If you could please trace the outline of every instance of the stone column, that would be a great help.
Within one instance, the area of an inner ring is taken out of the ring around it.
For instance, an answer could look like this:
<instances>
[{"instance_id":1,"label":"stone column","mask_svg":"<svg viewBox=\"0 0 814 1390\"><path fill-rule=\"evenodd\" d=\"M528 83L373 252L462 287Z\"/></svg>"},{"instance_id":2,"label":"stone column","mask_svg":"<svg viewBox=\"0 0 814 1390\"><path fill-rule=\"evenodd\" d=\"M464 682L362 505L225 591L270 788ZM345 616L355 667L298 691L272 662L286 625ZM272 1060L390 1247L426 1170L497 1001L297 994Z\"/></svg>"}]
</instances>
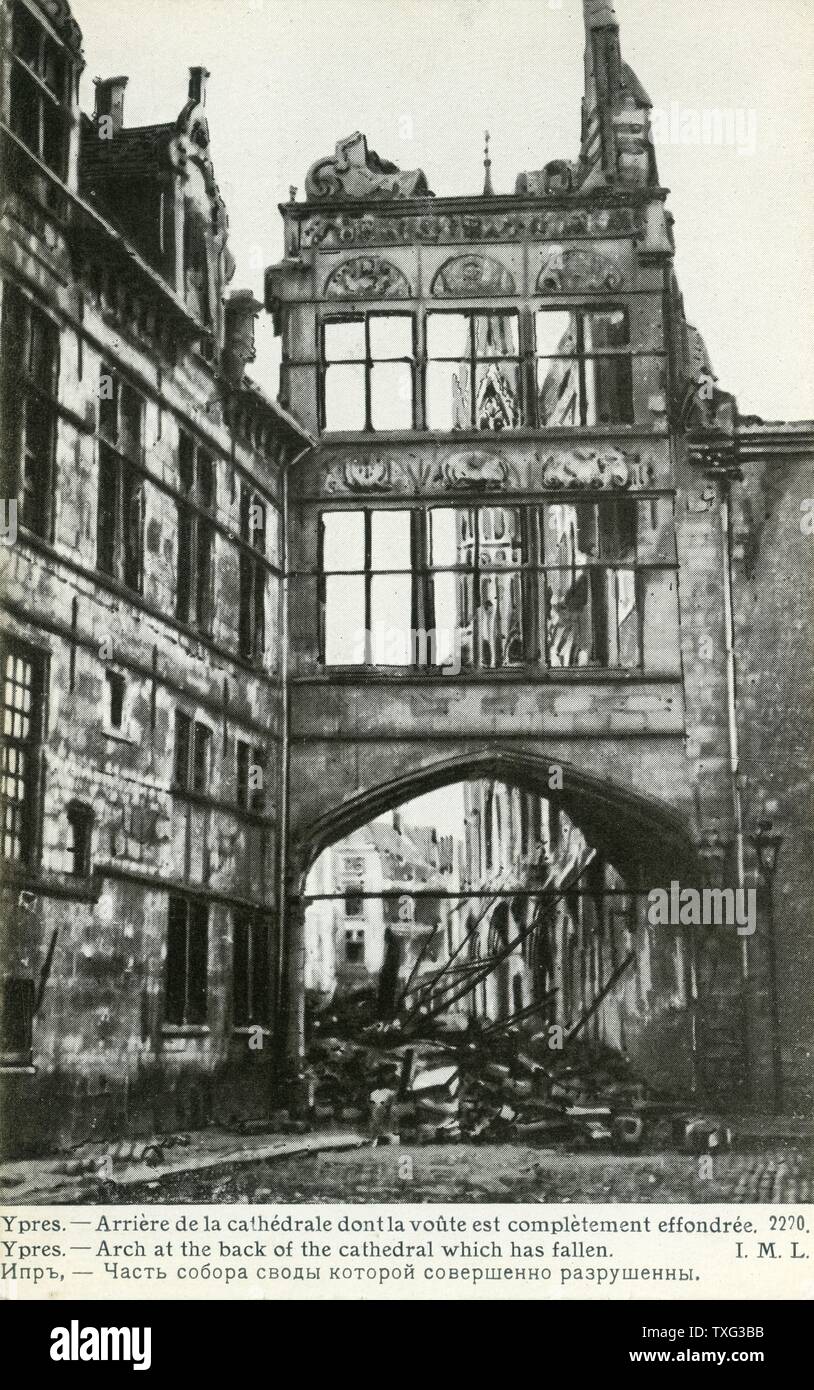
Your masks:
<instances>
[{"instance_id":1,"label":"stone column","mask_svg":"<svg viewBox=\"0 0 814 1390\"><path fill-rule=\"evenodd\" d=\"M289 1105L294 1115L308 1109L307 1081L305 1074L305 908L298 897L288 896L285 909L285 1001L286 1017L285 1040L285 1071Z\"/></svg>"}]
</instances>

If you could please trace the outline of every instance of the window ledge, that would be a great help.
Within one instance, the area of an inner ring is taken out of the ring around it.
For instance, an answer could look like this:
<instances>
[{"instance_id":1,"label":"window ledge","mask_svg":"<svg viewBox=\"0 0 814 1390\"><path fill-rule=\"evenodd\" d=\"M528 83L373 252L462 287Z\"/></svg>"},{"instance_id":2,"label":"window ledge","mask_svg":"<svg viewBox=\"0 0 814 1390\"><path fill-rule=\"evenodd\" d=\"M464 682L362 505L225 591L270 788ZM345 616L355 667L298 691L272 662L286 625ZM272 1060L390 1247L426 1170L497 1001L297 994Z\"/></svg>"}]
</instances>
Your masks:
<instances>
[{"instance_id":1,"label":"window ledge","mask_svg":"<svg viewBox=\"0 0 814 1390\"><path fill-rule=\"evenodd\" d=\"M233 1036L246 1036L254 1034L259 1030L263 1037L271 1037L272 1033L271 1029L265 1025L258 1023L253 1024L235 1025L232 1029Z\"/></svg>"},{"instance_id":2,"label":"window ledge","mask_svg":"<svg viewBox=\"0 0 814 1390\"><path fill-rule=\"evenodd\" d=\"M194 1025L190 1024L182 1025L176 1025L165 1023L161 1025L161 1032L164 1037L199 1037L208 1036L211 1032L209 1025Z\"/></svg>"},{"instance_id":3,"label":"window ledge","mask_svg":"<svg viewBox=\"0 0 814 1390\"><path fill-rule=\"evenodd\" d=\"M645 423L539 428L526 426L498 431L457 430L443 431L420 429L404 431L324 431L319 434L317 442L328 445L373 443L385 441L389 443L436 443L446 446L458 442L499 445L501 440L537 442L587 440L591 438L612 439L617 436L649 438L667 436L668 426L660 420Z\"/></svg>"},{"instance_id":4,"label":"window ledge","mask_svg":"<svg viewBox=\"0 0 814 1390\"><path fill-rule=\"evenodd\" d=\"M235 801L217 797L172 783L169 789L171 795L180 801L188 802L201 808L230 814L243 822L254 824L263 827L268 827L274 824L274 814L269 810L259 811L248 808Z\"/></svg>"},{"instance_id":5,"label":"window ledge","mask_svg":"<svg viewBox=\"0 0 814 1390\"><path fill-rule=\"evenodd\" d=\"M100 876L95 872L90 876L81 877L68 874L35 870L15 862L0 861L0 886L30 893L36 897L59 898L81 902L96 903L100 897L102 885Z\"/></svg>"},{"instance_id":6,"label":"window ledge","mask_svg":"<svg viewBox=\"0 0 814 1390\"><path fill-rule=\"evenodd\" d=\"M103 731L106 738L112 742L128 746L135 747L137 742L134 738L129 735L123 733L119 730L112 727L106 726Z\"/></svg>"},{"instance_id":7,"label":"window ledge","mask_svg":"<svg viewBox=\"0 0 814 1390\"><path fill-rule=\"evenodd\" d=\"M0 1064L0 1075L36 1075L39 1069L33 1064L26 1062L17 1063L9 1061L2 1061Z\"/></svg>"},{"instance_id":8,"label":"window ledge","mask_svg":"<svg viewBox=\"0 0 814 1390\"><path fill-rule=\"evenodd\" d=\"M394 683L415 684L429 682L446 683L457 682L476 685L515 684L552 686L591 683L640 685L681 683L681 672L629 670L597 667L565 669L543 669L529 668L462 670L454 672L438 668L388 667L360 666L319 668L309 672L291 673L291 684L323 684L340 683L389 684Z\"/></svg>"}]
</instances>

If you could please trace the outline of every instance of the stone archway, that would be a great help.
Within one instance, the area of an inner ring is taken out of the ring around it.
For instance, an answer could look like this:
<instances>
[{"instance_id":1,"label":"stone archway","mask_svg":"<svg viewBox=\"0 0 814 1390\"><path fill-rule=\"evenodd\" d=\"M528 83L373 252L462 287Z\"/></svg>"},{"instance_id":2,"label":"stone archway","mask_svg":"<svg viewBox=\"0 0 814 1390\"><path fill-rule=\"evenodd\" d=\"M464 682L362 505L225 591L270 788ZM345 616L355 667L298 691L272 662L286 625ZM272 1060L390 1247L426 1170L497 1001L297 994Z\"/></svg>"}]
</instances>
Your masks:
<instances>
[{"instance_id":1,"label":"stone archway","mask_svg":"<svg viewBox=\"0 0 814 1390\"><path fill-rule=\"evenodd\" d=\"M454 782L482 777L535 790L547 797L555 794L577 822L593 832L603 828L620 857L631 858L639 847L649 855L656 855L667 871L697 873L698 862L690 828L684 818L665 802L593 776L576 766L538 753L488 746L477 752L466 751L429 764L415 771L362 790L320 816L301 832L289 848L288 875L290 895L296 899L302 889L305 873L323 848L392 807Z\"/></svg>"},{"instance_id":2,"label":"stone archway","mask_svg":"<svg viewBox=\"0 0 814 1390\"><path fill-rule=\"evenodd\" d=\"M572 766L526 752L487 747L473 755L449 757L362 791L319 816L290 848L287 917L287 960L288 1008L286 1046L289 1065L294 1071L301 1063L305 1046L304 976L305 962L304 891L307 871L322 852L383 814L423 795L454 783L490 780L530 791L564 809L572 822L615 864L623 869L634 896L674 878L687 882L698 881L700 871L688 827L678 813L653 797L635 794ZM499 1008L509 1012L521 986L516 986L511 965L496 974L491 993ZM688 1040L696 1035L687 1015L685 1050L693 1066L692 1045ZM644 953L649 960L649 942Z\"/></svg>"}]
</instances>

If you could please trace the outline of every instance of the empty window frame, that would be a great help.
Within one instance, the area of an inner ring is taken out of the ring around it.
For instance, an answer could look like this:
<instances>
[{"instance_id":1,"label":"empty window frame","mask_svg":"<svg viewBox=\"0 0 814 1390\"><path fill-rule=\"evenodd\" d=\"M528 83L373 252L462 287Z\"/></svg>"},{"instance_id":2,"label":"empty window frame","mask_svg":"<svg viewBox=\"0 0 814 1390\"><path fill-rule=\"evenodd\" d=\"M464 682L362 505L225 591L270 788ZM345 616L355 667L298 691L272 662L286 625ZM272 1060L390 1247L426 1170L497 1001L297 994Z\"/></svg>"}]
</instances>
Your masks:
<instances>
[{"instance_id":1,"label":"empty window frame","mask_svg":"<svg viewBox=\"0 0 814 1390\"><path fill-rule=\"evenodd\" d=\"M182 431L179 440L179 489L184 499L178 503L176 615L179 620L207 633L211 632L212 614L215 523L215 472L213 460L189 435Z\"/></svg>"},{"instance_id":2,"label":"empty window frame","mask_svg":"<svg viewBox=\"0 0 814 1390\"><path fill-rule=\"evenodd\" d=\"M376 665L407 666L413 664L413 584L412 579L414 531L411 512L405 510L339 511L322 513L320 531L320 573L323 659L326 665Z\"/></svg>"},{"instance_id":3,"label":"empty window frame","mask_svg":"<svg viewBox=\"0 0 814 1390\"><path fill-rule=\"evenodd\" d=\"M233 912L233 1026L267 1025L269 1021L269 918L257 910L240 908Z\"/></svg>"},{"instance_id":4,"label":"empty window frame","mask_svg":"<svg viewBox=\"0 0 814 1390\"><path fill-rule=\"evenodd\" d=\"M242 810L260 815L266 810L266 792L267 758L266 751L261 747L254 746L239 738L236 742L236 802Z\"/></svg>"},{"instance_id":5,"label":"empty window frame","mask_svg":"<svg viewBox=\"0 0 814 1390\"><path fill-rule=\"evenodd\" d=\"M123 732L124 726L124 706L126 690L126 681L124 675L108 669L105 673L106 703L106 721L108 729L117 732Z\"/></svg>"},{"instance_id":6,"label":"empty window frame","mask_svg":"<svg viewBox=\"0 0 814 1390\"><path fill-rule=\"evenodd\" d=\"M33 154L44 163L63 181L66 177L72 98L73 67L64 49L37 21L30 11L18 0L13 9L9 120L11 129Z\"/></svg>"},{"instance_id":7,"label":"empty window frame","mask_svg":"<svg viewBox=\"0 0 814 1390\"><path fill-rule=\"evenodd\" d=\"M74 800L66 808L67 831L63 853L63 863L64 871L74 877L85 878L90 877L92 866L92 835L94 819L91 806Z\"/></svg>"},{"instance_id":8,"label":"empty window frame","mask_svg":"<svg viewBox=\"0 0 814 1390\"><path fill-rule=\"evenodd\" d=\"M429 312L426 321L426 424L428 429L442 431L465 430L501 431L518 427L522 422L519 317L518 312L492 313L474 310L463 312Z\"/></svg>"},{"instance_id":9,"label":"empty window frame","mask_svg":"<svg viewBox=\"0 0 814 1390\"><path fill-rule=\"evenodd\" d=\"M344 893L344 909L345 917L351 919L364 919L365 914L364 907L364 895L363 884L346 886Z\"/></svg>"},{"instance_id":10,"label":"empty window frame","mask_svg":"<svg viewBox=\"0 0 814 1390\"><path fill-rule=\"evenodd\" d=\"M601 309L542 309L534 315L535 331L537 421L539 427L580 427L634 423L631 356L629 322L626 310L617 308Z\"/></svg>"},{"instance_id":11,"label":"empty window frame","mask_svg":"<svg viewBox=\"0 0 814 1390\"><path fill-rule=\"evenodd\" d=\"M535 664L549 667L672 670L677 662L677 621L674 526L671 499L625 497L576 502L552 502L539 506L334 511L322 513L320 532L321 652L324 664L499 669Z\"/></svg>"},{"instance_id":12,"label":"empty window frame","mask_svg":"<svg viewBox=\"0 0 814 1390\"><path fill-rule=\"evenodd\" d=\"M145 483L141 467L144 406L140 394L104 365L100 372L99 393L99 461L97 527L97 568L134 591L141 592L143 579Z\"/></svg>"},{"instance_id":13,"label":"empty window frame","mask_svg":"<svg viewBox=\"0 0 814 1390\"><path fill-rule=\"evenodd\" d=\"M363 927L350 927L345 930L345 960L347 965L365 965L365 931Z\"/></svg>"},{"instance_id":14,"label":"empty window frame","mask_svg":"<svg viewBox=\"0 0 814 1390\"><path fill-rule=\"evenodd\" d=\"M168 926L165 983L165 1022L172 1026L201 1026L207 1022L208 932L208 909L206 903L171 894L168 906Z\"/></svg>"},{"instance_id":15,"label":"empty window frame","mask_svg":"<svg viewBox=\"0 0 814 1390\"><path fill-rule=\"evenodd\" d=\"M674 568L676 559L672 505L669 499L615 498L598 501L550 502L536 513L542 531L540 546L545 568L544 595L536 594L536 602L545 619L544 648L546 664L554 669L593 666L604 668L665 670L676 668L678 619Z\"/></svg>"},{"instance_id":16,"label":"empty window frame","mask_svg":"<svg viewBox=\"0 0 814 1390\"><path fill-rule=\"evenodd\" d=\"M411 430L414 426L415 361L414 320L411 314L366 313L324 321L321 330L322 371L322 421L325 431Z\"/></svg>"},{"instance_id":17,"label":"empty window frame","mask_svg":"<svg viewBox=\"0 0 814 1390\"><path fill-rule=\"evenodd\" d=\"M239 602L239 649L241 656L255 663L261 662L265 648L266 604L266 513L267 503L244 482L241 486L240 517Z\"/></svg>"},{"instance_id":18,"label":"empty window frame","mask_svg":"<svg viewBox=\"0 0 814 1390\"><path fill-rule=\"evenodd\" d=\"M212 741L212 732L207 726L196 721L193 728L192 765L191 789L201 795L209 794L211 777Z\"/></svg>"},{"instance_id":19,"label":"empty window frame","mask_svg":"<svg viewBox=\"0 0 814 1390\"><path fill-rule=\"evenodd\" d=\"M30 1066L32 1062L33 1040L33 1021L35 1005L35 986L32 978L6 977L2 983L2 1002L0 1006L0 1066L11 1067Z\"/></svg>"},{"instance_id":20,"label":"empty window frame","mask_svg":"<svg viewBox=\"0 0 814 1390\"><path fill-rule=\"evenodd\" d=\"M526 647L527 614L524 599L524 574L530 553L526 514L523 508L483 507L479 508L432 508L426 513L424 546L427 562L422 588L422 627L434 634L436 664L500 669L524 664L531 656Z\"/></svg>"},{"instance_id":21,"label":"empty window frame","mask_svg":"<svg viewBox=\"0 0 814 1390\"><path fill-rule=\"evenodd\" d=\"M52 320L7 282L3 288L2 360L3 484L4 497L17 500L19 524L49 540L52 533L59 366L59 330Z\"/></svg>"},{"instance_id":22,"label":"empty window frame","mask_svg":"<svg viewBox=\"0 0 814 1390\"><path fill-rule=\"evenodd\" d=\"M176 710L175 721L174 766L173 782L176 790L190 791L203 795L209 794L212 768L212 731L200 721L194 721L183 710Z\"/></svg>"},{"instance_id":23,"label":"empty window frame","mask_svg":"<svg viewBox=\"0 0 814 1390\"><path fill-rule=\"evenodd\" d=\"M2 666L2 728L0 732L0 814L2 818L2 857L6 860L30 865L34 857L37 824L39 747L42 733L44 664L39 654L21 644L9 643L0 646L0 662Z\"/></svg>"}]
</instances>

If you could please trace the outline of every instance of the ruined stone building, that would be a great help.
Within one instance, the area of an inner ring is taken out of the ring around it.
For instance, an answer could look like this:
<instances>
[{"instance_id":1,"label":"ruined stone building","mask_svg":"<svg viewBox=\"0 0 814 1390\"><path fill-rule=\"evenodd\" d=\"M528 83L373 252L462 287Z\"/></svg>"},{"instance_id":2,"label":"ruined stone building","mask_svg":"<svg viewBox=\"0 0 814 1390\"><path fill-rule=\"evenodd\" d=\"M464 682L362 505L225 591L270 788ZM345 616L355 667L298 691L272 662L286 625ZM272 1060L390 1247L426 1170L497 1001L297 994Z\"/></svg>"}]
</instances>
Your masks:
<instances>
[{"instance_id":1,"label":"ruined stone building","mask_svg":"<svg viewBox=\"0 0 814 1390\"><path fill-rule=\"evenodd\" d=\"M305 991L316 1011L329 1011L343 1000L357 1000L360 1006L370 1003L379 1017L394 1017L398 998L414 977L418 987L424 964L429 972L445 947L449 904L445 894L455 887L453 845L450 837L438 836L436 830L402 822L401 812L395 811L388 818L360 828L324 851L312 866L307 882Z\"/></svg>"},{"instance_id":2,"label":"ruined stone building","mask_svg":"<svg viewBox=\"0 0 814 1390\"><path fill-rule=\"evenodd\" d=\"M522 787L481 780L465 783L466 829L460 927L462 968L477 981L464 1001L473 1017L490 1022L509 1019L536 1031L556 1023L565 1034L609 1046L629 1056L639 1070L654 1076L661 1070L675 1090L692 1090L692 1027L686 999L690 982L685 934L679 927L650 929L641 896L628 891L625 879L579 829L556 798L545 798ZM642 1004L656 990L659 1004L651 1014Z\"/></svg>"},{"instance_id":3,"label":"ruined stone building","mask_svg":"<svg viewBox=\"0 0 814 1390\"><path fill-rule=\"evenodd\" d=\"M233 273L226 216L210 158L203 68L192 69L188 96L166 124L136 129L125 125L125 77L98 83L94 118L80 117L81 36L66 4L17 2L3 7L2 407L3 497L16 503L14 543L3 545L3 932L2 1067L4 1136L19 1147L135 1127L201 1123L216 1109L264 1103L273 1050L246 1046L251 1027L269 1027L278 982L278 786L281 767L280 472L310 442L307 433L245 378L259 303L227 289Z\"/></svg>"},{"instance_id":4,"label":"ruined stone building","mask_svg":"<svg viewBox=\"0 0 814 1390\"><path fill-rule=\"evenodd\" d=\"M555 989L555 1015L573 1023L600 997L605 1040L635 1050L657 1079L739 1106L805 1105L811 1074L810 812L811 512L814 425L769 425L738 413L686 316L674 269L675 233L650 134L650 99L623 59L613 4L585 0L586 57L581 149L517 177L515 191L463 197L434 196L422 171L401 172L354 133L309 170L304 199L282 206L284 258L266 273L266 304L283 344L278 403L248 380L258 302L233 289L227 218L211 162L204 68L191 68L188 97L165 125L127 128L124 77L97 82L94 117L80 115L81 36L65 0L15 0L2 6L2 467L3 471L2 1110L6 1141L22 1147L263 1111L287 1096L304 1056L309 878L322 853L416 797L459 781L506 788L523 882L524 904L500 894L464 949L497 959L484 1009L517 1012ZM683 923L651 931L643 907L652 887L755 886L753 831L766 815L785 835L771 901L764 888L755 936ZM558 902L538 913L542 845ZM493 869L476 869L470 843L469 889L495 889ZM567 902L567 866L579 865L581 899ZM317 892L346 894L332 873Z\"/></svg>"},{"instance_id":5,"label":"ruined stone building","mask_svg":"<svg viewBox=\"0 0 814 1390\"><path fill-rule=\"evenodd\" d=\"M623 58L613 4L585 0L585 91L580 154L519 175L513 195L494 194L488 164L483 191L466 198L432 195L423 171L400 171L353 133L308 172L305 201L283 205L285 255L267 274L266 299L282 341L280 401L318 441L289 475L287 528L289 795L285 843L289 988L286 1045L292 1062L304 1052L302 980L307 869L323 848L388 808L463 779L527 791L574 828L601 877L552 933L561 1014L578 1019L599 1000L608 1038L635 1049L654 1081L684 1084L730 1105L804 1104L810 1089L811 895L802 880L810 855L810 745L805 714L811 663L811 625L803 615L812 569L804 499L811 493L812 426L765 426L746 417L717 382L701 336L687 320L676 276L674 224L658 176L648 95ZM651 930L641 911L651 889L676 884L723 891L757 887L753 833L766 816L785 833L770 916L765 884L754 937L675 921L667 930ZM483 985L485 1010L508 1007L552 979L529 968L531 937L499 946L524 918L505 893L470 943L496 966ZM605 910L616 894L635 900L629 920Z\"/></svg>"}]
</instances>

